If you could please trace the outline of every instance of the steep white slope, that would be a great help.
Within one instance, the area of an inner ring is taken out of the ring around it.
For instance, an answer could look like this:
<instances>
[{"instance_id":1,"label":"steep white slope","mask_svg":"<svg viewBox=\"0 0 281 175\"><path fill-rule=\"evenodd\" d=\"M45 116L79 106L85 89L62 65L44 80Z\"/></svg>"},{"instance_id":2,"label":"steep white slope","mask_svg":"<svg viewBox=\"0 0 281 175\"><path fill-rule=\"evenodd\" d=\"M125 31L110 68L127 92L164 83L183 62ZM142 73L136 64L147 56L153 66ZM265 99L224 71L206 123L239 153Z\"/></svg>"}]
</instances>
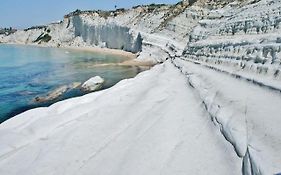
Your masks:
<instances>
[{"instance_id":1,"label":"steep white slope","mask_svg":"<svg viewBox=\"0 0 281 175\"><path fill-rule=\"evenodd\" d=\"M279 123L281 122L280 112L281 110L281 96L279 91L273 90L265 86L260 86L249 81L246 81L238 77L236 78L216 70L176 58L175 63L182 71L186 75L189 82L199 94L205 105L206 110L210 113L212 120L220 129L222 133L226 138L234 147L238 156L243 158L243 169L244 173L253 171L253 174L273 174L281 171L281 136Z\"/></svg>"},{"instance_id":2,"label":"steep white slope","mask_svg":"<svg viewBox=\"0 0 281 175\"><path fill-rule=\"evenodd\" d=\"M110 89L58 103L48 108L35 109L15 117L0 126L0 174L149 174L223 174L264 175L281 173L281 149L280 116L281 110L280 55L280 24L281 4L279 0L235 1L208 1L221 9L207 8L204 0L200 0L187 7L183 4L172 6L145 6L123 11L115 11L110 15L98 12L85 12L66 17L62 23L49 25L52 40L42 45L57 45L87 46L93 43L103 47L108 45L102 42L108 39L103 30L109 30L110 35L117 30L122 37L111 43L118 47L125 44L130 49L139 32L142 40L142 50L137 59L152 59L158 62L168 59L165 63L141 74L133 79L123 81ZM48 33L47 28L27 31L0 38L0 41L30 43L34 36ZM79 17L81 24L74 28L73 17ZM80 32L81 36L75 36L75 28Z\"/></svg>"},{"instance_id":3,"label":"steep white slope","mask_svg":"<svg viewBox=\"0 0 281 175\"><path fill-rule=\"evenodd\" d=\"M232 3L221 9L209 11L209 15L202 20L200 20L190 35L189 42L185 50L185 54L189 59L193 59L205 64L216 67L220 66L220 69L238 71L242 76L253 77L256 81L265 82L259 79L268 79L266 84L270 86L276 86L276 81L280 83L281 62L280 25L281 20L280 16L281 12L281 1L260 0L254 3L250 3L246 5L242 6L238 3Z\"/></svg>"},{"instance_id":4,"label":"steep white slope","mask_svg":"<svg viewBox=\"0 0 281 175\"><path fill-rule=\"evenodd\" d=\"M199 16L204 14L196 15L198 9L191 7L187 10L188 4L181 2L176 5L152 5L136 7L128 10L122 9L114 11L76 11L65 16L65 18L59 23L54 23L46 26L42 26L31 28L26 31L19 31L8 36L0 35L0 42L9 43L30 44L56 47L71 46L81 46L104 47L123 50L133 52L135 53L140 52L139 59L144 60L148 60L158 62L163 62L167 56L166 55L168 45L175 45L180 55L185 46L188 36L188 34L197 23L198 20L194 20L193 16ZM159 53L164 56L159 57Z\"/></svg>"},{"instance_id":5,"label":"steep white slope","mask_svg":"<svg viewBox=\"0 0 281 175\"><path fill-rule=\"evenodd\" d=\"M213 174L241 174L241 159L236 156L231 145L226 141L210 120L204 109L201 101L191 87L187 85L186 77L168 61L164 64L156 66L152 70L142 73L133 79L122 81L110 89L57 103L48 108L35 109L22 114L2 124L0 130L0 174L10 175L17 174L42 174L68 174L84 174L123 174L206 174L206 172Z\"/></svg>"}]
</instances>

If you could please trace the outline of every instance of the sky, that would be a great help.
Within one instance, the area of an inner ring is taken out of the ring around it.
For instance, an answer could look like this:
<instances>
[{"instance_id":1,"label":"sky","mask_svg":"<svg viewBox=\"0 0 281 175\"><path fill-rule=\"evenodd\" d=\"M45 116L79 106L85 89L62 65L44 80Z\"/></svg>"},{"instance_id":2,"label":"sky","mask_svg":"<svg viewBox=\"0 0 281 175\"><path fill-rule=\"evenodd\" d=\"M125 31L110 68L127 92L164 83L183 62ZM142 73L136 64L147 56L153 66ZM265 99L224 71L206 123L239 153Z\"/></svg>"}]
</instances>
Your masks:
<instances>
[{"instance_id":1,"label":"sky","mask_svg":"<svg viewBox=\"0 0 281 175\"><path fill-rule=\"evenodd\" d=\"M159 3L174 4L180 0L0 0L0 28L7 27L11 27L21 29L26 28L31 26L48 24L49 23L62 20L64 15L68 13L77 9L84 10L99 10L97 9L106 10L110 10L114 9L114 6L117 5L117 8L129 8L133 6L138 5L155 3Z\"/></svg>"}]
</instances>

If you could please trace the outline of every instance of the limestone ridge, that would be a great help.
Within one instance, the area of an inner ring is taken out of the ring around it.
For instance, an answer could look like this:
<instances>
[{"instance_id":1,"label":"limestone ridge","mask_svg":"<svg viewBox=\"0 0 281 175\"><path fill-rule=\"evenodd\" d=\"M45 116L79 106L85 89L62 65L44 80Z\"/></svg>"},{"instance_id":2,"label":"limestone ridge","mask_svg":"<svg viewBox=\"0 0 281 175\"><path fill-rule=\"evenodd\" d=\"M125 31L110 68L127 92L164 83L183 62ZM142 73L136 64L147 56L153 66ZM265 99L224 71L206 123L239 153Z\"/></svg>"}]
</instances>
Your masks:
<instances>
[{"instance_id":1,"label":"limestone ridge","mask_svg":"<svg viewBox=\"0 0 281 175\"><path fill-rule=\"evenodd\" d=\"M83 22L83 19L79 16L75 16L71 17L72 22L74 30L74 36L77 37L81 37L83 41L89 44L90 45L95 45L104 47L108 48L117 49L123 50L135 53L141 51L141 42L142 42L140 33L136 39L135 39L133 35L130 33L130 29L128 27L124 26L120 26L113 23L112 24L100 25L91 25Z\"/></svg>"},{"instance_id":2,"label":"limestone ridge","mask_svg":"<svg viewBox=\"0 0 281 175\"><path fill-rule=\"evenodd\" d=\"M241 70L249 72L255 72L261 75L270 75L272 78L280 80L280 58L281 52L280 37L278 33L280 33L281 19L280 15L281 11L280 1L261 1L241 7L239 7L237 3L230 4L232 6L224 9L228 10L223 13L218 11L214 11L207 16L206 19L199 21L197 26L194 28L189 37L189 41L184 52L184 55L197 60L214 64L227 65L231 65Z\"/></svg>"},{"instance_id":3,"label":"limestone ridge","mask_svg":"<svg viewBox=\"0 0 281 175\"><path fill-rule=\"evenodd\" d=\"M0 42L6 43L39 44L49 46L90 46L105 47L115 49L119 49L135 53L140 52L139 59L154 59L155 62L161 62L168 57L171 48L177 51L179 56L184 51L185 56L193 57L204 56L220 62L225 62L225 59L216 60L222 57L227 58L231 58L231 64L239 64L241 68L250 69L254 69L259 72L270 72L274 76L279 77L279 69L269 70L267 64L277 64L281 61L278 57L281 50L279 46L281 42L278 33L280 29L280 5L279 1L254 0L240 0L236 1L232 0L223 1L205 0L185 0L173 5L157 4L144 5L136 6L131 9L119 9L112 11L103 11L99 10L87 11L83 11L77 10L66 15L62 21L44 26L40 26L32 27L22 31L18 31L12 34L7 35L0 35ZM246 63L251 60L262 65L252 68L247 68ZM163 57L159 58L159 52Z\"/></svg>"},{"instance_id":4,"label":"limestone ridge","mask_svg":"<svg viewBox=\"0 0 281 175\"><path fill-rule=\"evenodd\" d=\"M119 9L112 11L103 11L99 10L87 11L83 11L77 10L64 16L64 20L59 22L52 23L44 26L35 26L15 33L8 36L0 36L0 41L3 42L27 44L43 44L47 46L93 46L104 47L129 51L134 53L142 51L142 48L152 43L153 47L159 47L154 44L148 35L152 33L170 36L174 39L180 40L180 42L184 43L192 27L197 23L195 19L190 19L188 14L198 14L197 9L191 6L199 2L192 0L187 1L185 0L173 5L157 4L153 4L133 7L132 9ZM165 45L171 39L166 39L165 43L162 43ZM179 25L179 20L183 23ZM161 52L165 53L162 48ZM184 15L187 18L183 19ZM142 56L147 58L147 55Z\"/></svg>"},{"instance_id":5,"label":"limestone ridge","mask_svg":"<svg viewBox=\"0 0 281 175\"><path fill-rule=\"evenodd\" d=\"M281 73L281 0L216 1L212 0L199 0L195 1L181 1L175 5L155 4L137 6L130 9L120 9L113 11L76 11L66 15L62 22L49 24L45 27L36 27L23 31L18 31L7 36L0 34L0 42L15 43L38 44L46 46L94 46L120 49L138 53L138 60L150 60L158 63L165 62L131 80L125 80L108 90L80 98L85 100L75 99L69 102L63 102L46 109L41 109L27 113L15 120L16 125L6 126L12 134L3 134L4 140L9 142L1 150L4 165L20 165L42 170L46 162L45 156L54 157L47 148L48 154L41 154L41 148L57 146L57 136L62 139L63 144L70 148L67 152L57 151L56 147L52 150L54 155L60 154L63 161L55 159L51 168L65 173L67 171L74 174L98 173L125 174L123 170L128 170L127 174L174 174L178 172L186 174L230 174L257 175L280 174L281 170L280 111ZM36 150L32 145L26 143L32 131L40 130L42 125L36 121L26 128L26 133L21 140L15 135L15 140L10 139L19 128L24 128L28 120L23 117L39 116L42 123L50 122L46 130L58 129L62 134L68 129L69 143L64 140L66 135L58 134L37 137L37 132L33 132L38 140L38 155L25 152L27 146L32 151ZM219 130L218 136L232 148L215 145L219 142L214 136L204 136L201 132L210 133L209 126ZM37 155L32 163L37 163L42 166L31 166L22 162L24 156ZM21 171L9 166L1 166L17 174ZM119 105L109 109L108 99ZM17 148L11 147L16 140L22 141ZM92 134L98 137L103 134L105 139L99 142ZM90 146L89 151L85 151L78 144ZM148 125L141 117L146 117L153 121ZM116 131L110 135L104 131L110 132L117 124ZM84 154L69 154L73 149ZM103 122L96 122L95 114L103 115L96 120ZM212 148L218 148L219 153L211 152ZM125 110L129 117L123 122ZM176 121L178 117L178 122L170 129L170 124ZM135 141L136 132L143 129ZM56 161L64 164L68 169L58 165ZM139 145L138 149L127 148L135 145ZM191 95L182 96L189 90ZM124 161L131 165L135 166L124 166ZM82 126L89 126L86 132ZM64 155L75 156L66 159ZM160 169L156 172L150 170L156 168ZM177 131L185 130L184 135ZM76 111L75 115L66 115L71 113ZM78 142L72 136L76 134ZM227 159L215 159L221 156ZM107 110L100 111L100 106ZM95 127L97 123L103 127ZM43 37L47 34L52 38ZM210 126L206 121L213 122ZM68 165L73 160L73 166ZM87 136L81 138L82 133ZM96 146L92 143L101 143ZM155 130L158 134L152 134ZM12 156L11 160L6 158ZM199 111L194 111L198 107Z\"/></svg>"},{"instance_id":6,"label":"limestone ridge","mask_svg":"<svg viewBox=\"0 0 281 175\"><path fill-rule=\"evenodd\" d=\"M143 46L144 46L151 42L148 36L151 33L158 33L164 30L172 30L173 33L177 32L175 28L177 28L173 21L178 16L183 14L185 10L190 4L186 1L182 1L174 5L154 4L133 7L132 9L119 9L112 11L103 11L99 10L89 11L83 11L77 10L69 14L65 15L63 21L58 22L43 26L37 26L26 29L7 36L0 36L1 42L29 44L43 44L47 46L94 46L125 50L135 53L141 51ZM183 40L182 33L178 36ZM184 31L184 35L189 31Z\"/></svg>"}]
</instances>

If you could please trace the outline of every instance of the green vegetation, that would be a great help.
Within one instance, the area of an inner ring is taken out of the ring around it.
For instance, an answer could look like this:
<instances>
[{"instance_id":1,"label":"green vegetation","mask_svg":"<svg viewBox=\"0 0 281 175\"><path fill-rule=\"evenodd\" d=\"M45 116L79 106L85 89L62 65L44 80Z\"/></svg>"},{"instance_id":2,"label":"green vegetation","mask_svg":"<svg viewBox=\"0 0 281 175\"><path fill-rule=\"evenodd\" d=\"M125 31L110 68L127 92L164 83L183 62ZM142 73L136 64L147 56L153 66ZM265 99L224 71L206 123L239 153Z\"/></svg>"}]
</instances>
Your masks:
<instances>
[{"instance_id":1,"label":"green vegetation","mask_svg":"<svg viewBox=\"0 0 281 175\"><path fill-rule=\"evenodd\" d=\"M99 16L100 16L106 19L111 15L111 12L109 11L98 11Z\"/></svg>"},{"instance_id":2,"label":"green vegetation","mask_svg":"<svg viewBox=\"0 0 281 175\"><path fill-rule=\"evenodd\" d=\"M159 8L163 6L166 6L166 4L157 4L153 3L147 6L157 8Z\"/></svg>"},{"instance_id":3,"label":"green vegetation","mask_svg":"<svg viewBox=\"0 0 281 175\"><path fill-rule=\"evenodd\" d=\"M151 3L153 4L145 5L139 5L131 7L134 9L141 7L147 7L153 9L160 8L164 6L168 6L165 4L159 4Z\"/></svg>"},{"instance_id":4,"label":"green vegetation","mask_svg":"<svg viewBox=\"0 0 281 175\"><path fill-rule=\"evenodd\" d=\"M42 29L46 30L47 26L35 26L31 27L23 30L26 31L36 29Z\"/></svg>"},{"instance_id":5,"label":"green vegetation","mask_svg":"<svg viewBox=\"0 0 281 175\"><path fill-rule=\"evenodd\" d=\"M75 11L68 14L63 17L66 18L70 18L68 17L78 16L84 14L89 15L97 13L100 17L102 17L106 19L111 16L116 16L125 12L126 12L126 9L122 8L121 8L114 10L110 11L98 10L92 10L82 11L78 9Z\"/></svg>"},{"instance_id":6,"label":"green vegetation","mask_svg":"<svg viewBox=\"0 0 281 175\"><path fill-rule=\"evenodd\" d=\"M170 21L183 12L184 12L187 7L191 5L185 1L181 1L177 3L178 4L173 5L169 8L169 12L164 15L163 17L163 21L161 23L155 30L161 30L166 27L169 22ZM193 0L192 2L194 3Z\"/></svg>"},{"instance_id":7,"label":"green vegetation","mask_svg":"<svg viewBox=\"0 0 281 175\"><path fill-rule=\"evenodd\" d=\"M32 42L40 42L38 43L45 42L49 42L50 41L52 37L48 34L46 34L42 33L35 41Z\"/></svg>"},{"instance_id":8,"label":"green vegetation","mask_svg":"<svg viewBox=\"0 0 281 175\"><path fill-rule=\"evenodd\" d=\"M9 35L16 32L17 30L12 28L12 27L8 28L0 28L0 36L2 34Z\"/></svg>"}]
</instances>

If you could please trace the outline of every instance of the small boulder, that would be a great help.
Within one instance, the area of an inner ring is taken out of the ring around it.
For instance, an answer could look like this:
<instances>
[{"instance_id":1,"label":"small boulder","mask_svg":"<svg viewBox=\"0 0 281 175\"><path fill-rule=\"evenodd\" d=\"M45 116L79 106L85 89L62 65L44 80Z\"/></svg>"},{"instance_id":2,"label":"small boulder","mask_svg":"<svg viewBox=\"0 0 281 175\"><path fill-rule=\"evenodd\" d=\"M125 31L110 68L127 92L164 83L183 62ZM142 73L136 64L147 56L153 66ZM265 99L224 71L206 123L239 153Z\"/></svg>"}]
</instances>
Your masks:
<instances>
[{"instance_id":1,"label":"small boulder","mask_svg":"<svg viewBox=\"0 0 281 175\"><path fill-rule=\"evenodd\" d=\"M61 86L52 91L48 94L45 96L39 97L35 97L34 101L38 103L43 103L51 101L56 99L63 95L65 92L69 90L69 87L66 85L62 85L64 86Z\"/></svg>"},{"instance_id":2,"label":"small boulder","mask_svg":"<svg viewBox=\"0 0 281 175\"><path fill-rule=\"evenodd\" d=\"M34 98L34 102L39 103L44 103L52 101L57 99L66 93L67 91L75 89L80 87L81 85L81 83L79 82L75 82L73 83L72 83L68 85L64 85L57 88L50 92L45 96L41 96L41 97L39 96Z\"/></svg>"},{"instance_id":3,"label":"small boulder","mask_svg":"<svg viewBox=\"0 0 281 175\"><path fill-rule=\"evenodd\" d=\"M90 78L90 79L83 83L82 88L83 91L90 92L95 91L101 88L105 80L99 76L97 76Z\"/></svg>"}]
</instances>

